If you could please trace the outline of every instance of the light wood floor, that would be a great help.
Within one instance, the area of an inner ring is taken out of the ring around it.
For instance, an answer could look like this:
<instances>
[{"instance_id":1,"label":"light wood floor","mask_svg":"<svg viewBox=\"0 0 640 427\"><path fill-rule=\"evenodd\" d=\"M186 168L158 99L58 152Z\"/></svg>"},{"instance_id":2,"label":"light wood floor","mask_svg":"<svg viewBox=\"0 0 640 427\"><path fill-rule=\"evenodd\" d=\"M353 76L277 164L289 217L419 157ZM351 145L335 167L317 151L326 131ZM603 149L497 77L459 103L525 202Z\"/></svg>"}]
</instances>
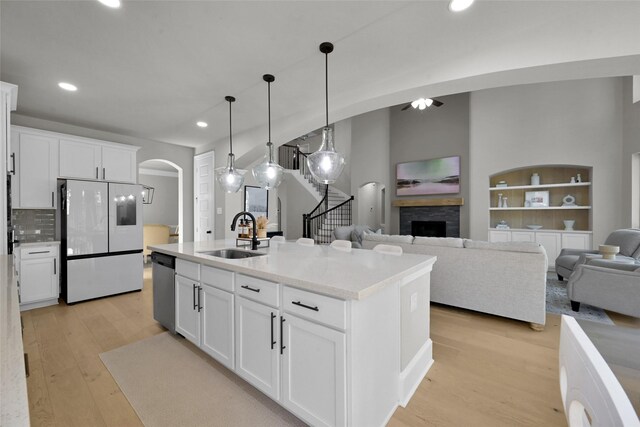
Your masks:
<instances>
[{"instance_id":1,"label":"light wood floor","mask_svg":"<svg viewBox=\"0 0 640 427\"><path fill-rule=\"evenodd\" d=\"M397 409L389 426L462 426L566 425L558 387L558 362L559 316L548 315L544 332L535 332L525 323L438 305L432 305L431 333L434 344L434 364L407 407ZM140 426L141 422L100 359L99 354L164 331L152 318L151 269L145 269L145 283L143 291L68 306L61 305L23 312L25 350L29 356L30 376L27 381L32 426ZM640 327L640 320L609 313L617 324Z\"/></svg>"}]
</instances>

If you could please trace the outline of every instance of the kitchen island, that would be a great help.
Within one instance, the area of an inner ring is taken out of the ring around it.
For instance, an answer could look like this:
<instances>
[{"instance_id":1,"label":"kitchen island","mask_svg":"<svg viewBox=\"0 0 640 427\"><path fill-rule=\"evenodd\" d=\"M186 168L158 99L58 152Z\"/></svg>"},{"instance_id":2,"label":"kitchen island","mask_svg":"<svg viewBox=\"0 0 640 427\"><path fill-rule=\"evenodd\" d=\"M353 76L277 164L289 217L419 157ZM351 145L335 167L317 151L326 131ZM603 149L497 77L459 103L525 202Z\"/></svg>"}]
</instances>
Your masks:
<instances>
[{"instance_id":1,"label":"kitchen island","mask_svg":"<svg viewBox=\"0 0 640 427\"><path fill-rule=\"evenodd\" d=\"M432 342L429 336L430 271L436 259L432 256L409 254L399 256L358 249L346 251L326 246L304 246L293 243L278 243L254 252L264 255L239 259L220 258L205 252L234 247L234 241L216 241L150 246L152 250L176 257L175 295L176 331L310 425L380 426L386 424L399 404L405 406L432 364Z\"/></svg>"}]
</instances>

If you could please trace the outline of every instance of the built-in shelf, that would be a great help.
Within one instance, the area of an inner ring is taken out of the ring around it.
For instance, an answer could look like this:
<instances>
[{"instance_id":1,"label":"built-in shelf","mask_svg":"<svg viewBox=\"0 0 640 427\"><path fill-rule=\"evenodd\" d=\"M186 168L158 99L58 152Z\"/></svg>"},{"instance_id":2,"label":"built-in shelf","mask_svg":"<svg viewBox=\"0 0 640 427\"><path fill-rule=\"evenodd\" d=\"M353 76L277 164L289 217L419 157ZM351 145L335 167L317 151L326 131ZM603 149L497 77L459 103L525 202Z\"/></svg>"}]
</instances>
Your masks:
<instances>
[{"instance_id":1,"label":"built-in shelf","mask_svg":"<svg viewBox=\"0 0 640 427\"><path fill-rule=\"evenodd\" d=\"M591 206L569 206L565 207L561 206L553 206L549 207L510 207L504 208L492 207L488 208L492 211L514 211L523 210L527 211L544 210L586 210L591 209Z\"/></svg>"},{"instance_id":2,"label":"built-in shelf","mask_svg":"<svg viewBox=\"0 0 640 427\"><path fill-rule=\"evenodd\" d=\"M578 230L550 229L542 228L534 230L527 228L511 228L505 229L493 228L489 228L489 230L498 231L509 231L524 232L522 231L531 232L550 232L565 233L592 234L592 231L586 230Z\"/></svg>"},{"instance_id":3,"label":"built-in shelf","mask_svg":"<svg viewBox=\"0 0 640 427\"><path fill-rule=\"evenodd\" d=\"M562 183L552 184L530 185L524 185L501 187L490 187L489 190L491 191L506 190L516 190L520 189L531 190L551 188L577 187L591 186L591 182L582 182L580 183Z\"/></svg>"}]
</instances>

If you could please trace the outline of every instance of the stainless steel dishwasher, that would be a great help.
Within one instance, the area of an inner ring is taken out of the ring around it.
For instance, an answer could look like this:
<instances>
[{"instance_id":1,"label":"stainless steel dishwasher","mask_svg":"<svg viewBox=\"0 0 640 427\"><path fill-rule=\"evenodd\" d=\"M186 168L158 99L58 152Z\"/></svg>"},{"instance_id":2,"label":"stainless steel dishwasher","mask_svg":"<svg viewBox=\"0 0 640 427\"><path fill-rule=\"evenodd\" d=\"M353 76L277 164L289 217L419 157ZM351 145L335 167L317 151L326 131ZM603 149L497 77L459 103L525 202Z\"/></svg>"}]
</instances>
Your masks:
<instances>
[{"instance_id":1,"label":"stainless steel dishwasher","mask_svg":"<svg viewBox=\"0 0 640 427\"><path fill-rule=\"evenodd\" d=\"M151 256L152 264L153 297L154 319L170 331L175 334L175 257L156 252L152 252Z\"/></svg>"}]
</instances>

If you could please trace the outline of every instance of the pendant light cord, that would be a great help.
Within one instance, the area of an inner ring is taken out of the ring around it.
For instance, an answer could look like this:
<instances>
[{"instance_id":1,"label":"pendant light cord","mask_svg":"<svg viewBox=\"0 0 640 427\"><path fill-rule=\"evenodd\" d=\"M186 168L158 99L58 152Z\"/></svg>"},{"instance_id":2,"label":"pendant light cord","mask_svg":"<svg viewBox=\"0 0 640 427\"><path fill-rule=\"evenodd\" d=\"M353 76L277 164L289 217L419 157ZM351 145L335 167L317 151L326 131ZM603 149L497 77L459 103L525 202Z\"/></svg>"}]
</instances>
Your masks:
<instances>
[{"instance_id":1,"label":"pendant light cord","mask_svg":"<svg viewBox=\"0 0 640 427\"><path fill-rule=\"evenodd\" d=\"M270 99L270 86L271 82L268 81L267 84L268 82L268 142L271 143L271 118Z\"/></svg>"},{"instance_id":2,"label":"pendant light cord","mask_svg":"<svg viewBox=\"0 0 640 427\"><path fill-rule=\"evenodd\" d=\"M231 118L232 113L231 108L232 101L230 99L229 102L229 126L230 132L229 130L230 148L230 154L234 153L233 152L232 147L232 116Z\"/></svg>"},{"instance_id":3,"label":"pendant light cord","mask_svg":"<svg viewBox=\"0 0 640 427\"><path fill-rule=\"evenodd\" d=\"M326 115L326 127L330 126L329 125L328 120L328 53L325 53L325 89L326 87L325 94L325 101L326 109L325 107Z\"/></svg>"}]
</instances>

